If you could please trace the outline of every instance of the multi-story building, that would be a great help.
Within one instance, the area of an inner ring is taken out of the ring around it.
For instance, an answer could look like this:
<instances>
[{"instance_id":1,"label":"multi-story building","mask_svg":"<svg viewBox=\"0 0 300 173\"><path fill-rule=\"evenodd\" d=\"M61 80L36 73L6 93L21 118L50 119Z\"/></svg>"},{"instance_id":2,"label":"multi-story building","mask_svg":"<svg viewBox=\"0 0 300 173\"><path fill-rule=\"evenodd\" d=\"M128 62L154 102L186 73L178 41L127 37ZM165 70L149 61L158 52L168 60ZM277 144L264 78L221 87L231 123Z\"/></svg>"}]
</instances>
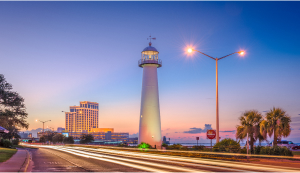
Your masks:
<instances>
[{"instance_id":1,"label":"multi-story building","mask_svg":"<svg viewBox=\"0 0 300 173\"><path fill-rule=\"evenodd\" d=\"M65 131L65 128L59 127L57 128L57 132L61 133L61 132Z\"/></svg>"},{"instance_id":2,"label":"multi-story building","mask_svg":"<svg viewBox=\"0 0 300 173\"><path fill-rule=\"evenodd\" d=\"M98 114L99 104L95 102L84 101L80 102L80 106L70 106L70 112L65 112L65 127L66 131L71 132L92 132L93 127L94 128L98 128Z\"/></svg>"}]
</instances>

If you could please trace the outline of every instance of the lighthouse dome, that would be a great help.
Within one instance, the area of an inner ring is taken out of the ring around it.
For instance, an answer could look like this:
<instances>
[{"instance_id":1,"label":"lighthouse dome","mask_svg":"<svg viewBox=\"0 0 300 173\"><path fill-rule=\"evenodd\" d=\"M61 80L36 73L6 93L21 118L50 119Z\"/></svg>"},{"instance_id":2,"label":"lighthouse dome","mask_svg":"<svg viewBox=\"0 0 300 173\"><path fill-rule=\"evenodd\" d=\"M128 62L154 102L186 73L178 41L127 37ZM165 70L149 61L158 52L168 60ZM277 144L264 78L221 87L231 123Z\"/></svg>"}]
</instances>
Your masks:
<instances>
[{"instance_id":1,"label":"lighthouse dome","mask_svg":"<svg viewBox=\"0 0 300 173\"><path fill-rule=\"evenodd\" d=\"M145 48L144 49L142 52L147 51L153 51L158 52L156 48L151 46L149 46Z\"/></svg>"}]
</instances>

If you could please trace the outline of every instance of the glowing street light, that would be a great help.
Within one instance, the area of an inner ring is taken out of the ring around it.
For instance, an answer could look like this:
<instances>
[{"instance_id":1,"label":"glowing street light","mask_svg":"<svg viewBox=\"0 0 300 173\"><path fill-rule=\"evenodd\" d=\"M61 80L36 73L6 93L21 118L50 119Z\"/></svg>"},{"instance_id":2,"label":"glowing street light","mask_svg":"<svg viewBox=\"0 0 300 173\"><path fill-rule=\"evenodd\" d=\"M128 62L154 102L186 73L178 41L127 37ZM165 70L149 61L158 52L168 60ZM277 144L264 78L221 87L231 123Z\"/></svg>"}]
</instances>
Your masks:
<instances>
[{"instance_id":1,"label":"glowing street light","mask_svg":"<svg viewBox=\"0 0 300 173\"><path fill-rule=\"evenodd\" d=\"M193 53L191 52L195 51L208 57L216 61L216 141L218 144L219 140L219 109L218 92L218 60L220 60L227 57L237 53L241 55L242 57L245 53L245 51L241 51L232 53L228 55L224 56L220 58L215 58L208 55L204 53L194 49L190 48L188 48L187 51L189 53Z\"/></svg>"}]
</instances>

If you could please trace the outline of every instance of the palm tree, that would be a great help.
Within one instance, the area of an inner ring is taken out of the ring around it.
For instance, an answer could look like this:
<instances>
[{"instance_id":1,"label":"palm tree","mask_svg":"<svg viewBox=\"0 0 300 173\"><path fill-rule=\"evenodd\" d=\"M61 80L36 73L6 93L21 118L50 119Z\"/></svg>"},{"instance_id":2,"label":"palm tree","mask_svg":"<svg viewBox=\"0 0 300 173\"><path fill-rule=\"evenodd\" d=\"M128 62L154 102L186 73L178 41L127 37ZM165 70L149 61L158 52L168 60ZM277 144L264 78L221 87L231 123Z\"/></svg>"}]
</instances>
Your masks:
<instances>
[{"instance_id":1,"label":"palm tree","mask_svg":"<svg viewBox=\"0 0 300 173\"><path fill-rule=\"evenodd\" d=\"M279 138L280 140L282 136L285 137L289 136L289 135L291 131L290 125L291 119L286 113L286 112L279 108L272 107L274 108L272 109L270 109L270 111L266 113L266 117L265 120L262 121L260 129L260 132L266 140L267 134L268 134L270 138L274 133L274 137L273 146L275 146L277 145L277 141Z\"/></svg>"},{"instance_id":2,"label":"palm tree","mask_svg":"<svg viewBox=\"0 0 300 173\"><path fill-rule=\"evenodd\" d=\"M245 137L246 138L248 132L248 134L250 139L249 143L251 147L251 153L253 153L254 147L253 149L254 142L258 139L261 141L263 138L260 133L260 123L262 122L263 118L261 114L256 110L251 110L243 113L242 115L239 119L240 121L240 125L237 126L236 137L237 139L241 139L242 141Z\"/></svg>"}]
</instances>

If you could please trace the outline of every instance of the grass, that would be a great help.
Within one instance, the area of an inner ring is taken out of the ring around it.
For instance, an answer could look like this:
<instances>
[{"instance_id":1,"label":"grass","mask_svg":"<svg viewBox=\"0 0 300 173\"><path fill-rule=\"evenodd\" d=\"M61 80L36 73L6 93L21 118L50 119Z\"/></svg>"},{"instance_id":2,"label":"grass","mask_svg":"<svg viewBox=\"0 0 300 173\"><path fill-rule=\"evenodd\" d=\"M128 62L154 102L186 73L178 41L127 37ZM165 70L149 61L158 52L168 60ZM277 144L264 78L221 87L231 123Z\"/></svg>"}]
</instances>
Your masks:
<instances>
[{"instance_id":1,"label":"grass","mask_svg":"<svg viewBox=\"0 0 300 173\"><path fill-rule=\"evenodd\" d=\"M3 148L0 147L0 162L4 162L13 156L17 151L17 149L13 149Z\"/></svg>"}]
</instances>

